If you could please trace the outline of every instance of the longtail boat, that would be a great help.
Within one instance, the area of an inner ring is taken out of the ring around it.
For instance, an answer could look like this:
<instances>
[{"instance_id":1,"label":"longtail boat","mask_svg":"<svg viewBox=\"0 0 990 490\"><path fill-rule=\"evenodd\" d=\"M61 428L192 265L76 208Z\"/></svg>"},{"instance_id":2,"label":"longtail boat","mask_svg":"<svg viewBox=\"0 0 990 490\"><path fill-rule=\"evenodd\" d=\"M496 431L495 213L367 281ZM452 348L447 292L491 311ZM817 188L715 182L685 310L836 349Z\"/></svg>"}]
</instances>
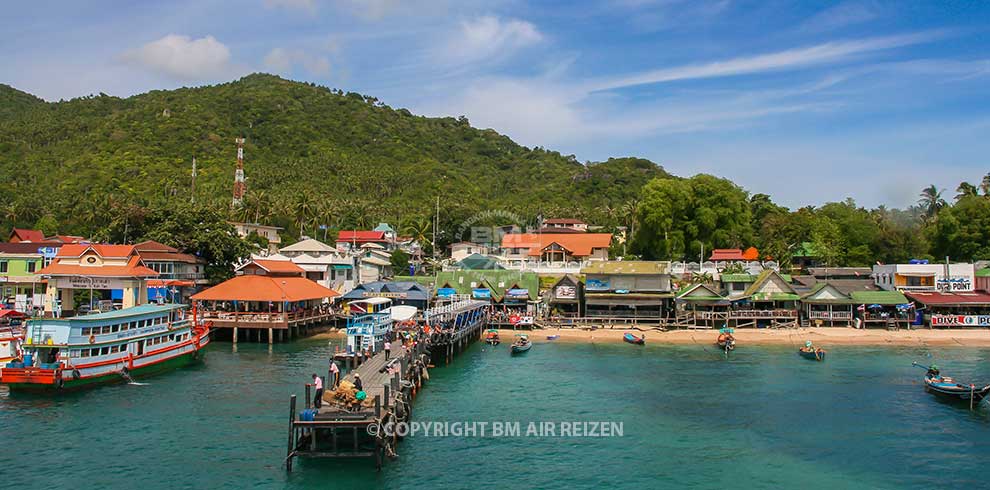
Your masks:
<instances>
[{"instance_id":1,"label":"longtail boat","mask_svg":"<svg viewBox=\"0 0 990 490\"><path fill-rule=\"evenodd\" d=\"M532 346L531 342L526 334L516 334L516 339L511 346L510 354L517 354L527 352Z\"/></svg>"},{"instance_id":2,"label":"longtail boat","mask_svg":"<svg viewBox=\"0 0 990 490\"><path fill-rule=\"evenodd\" d=\"M0 384L5 384L13 391L29 391L52 392L127 381L191 363L199 359L201 349L209 343L210 324L197 324L193 315L187 315L184 305L172 304L149 304L108 312L61 319L31 319L27 324L21 357L6 364L0 373Z\"/></svg>"},{"instance_id":3,"label":"longtail boat","mask_svg":"<svg viewBox=\"0 0 990 490\"><path fill-rule=\"evenodd\" d=\"M499 334L498 330L492 329L488 329L485 334L485 342L490 345L495 346L499 344L500 342Z\"/></svg>"},{"instance_id":4,"label":"longtail boat","mask_svg":"<svg viewBox=\"0 0 990 490\"><path fill-rule=\"evenodd\" d=\"M719 331L720 332L715 344L719 349L727 353L734 349L736 342L732 334L733 330L730 328L724 328Z\"/></svg>"},{"instance_id":5,"label":"longtail boat","mask_svg":"<svg viewBox=\"0 0 990 490\"><path fill-rule=\"evenodd\" d=\"M624 333L623 340L628 343L636 345L645 345L645 335L640 337L636 337L636 336L630 333Z\"/></svg>"},{"instance_id":6,"label":"longtail boat","mask_svg":"<svg viewBox=\"0 0 990 490\"><path fill-rule=\"evenodd\" d=\"M805 359L813 360L818 361L825 361L826 351L820 348L801 347L798 352L801 357Z\"/></svg>"}]
</instances>

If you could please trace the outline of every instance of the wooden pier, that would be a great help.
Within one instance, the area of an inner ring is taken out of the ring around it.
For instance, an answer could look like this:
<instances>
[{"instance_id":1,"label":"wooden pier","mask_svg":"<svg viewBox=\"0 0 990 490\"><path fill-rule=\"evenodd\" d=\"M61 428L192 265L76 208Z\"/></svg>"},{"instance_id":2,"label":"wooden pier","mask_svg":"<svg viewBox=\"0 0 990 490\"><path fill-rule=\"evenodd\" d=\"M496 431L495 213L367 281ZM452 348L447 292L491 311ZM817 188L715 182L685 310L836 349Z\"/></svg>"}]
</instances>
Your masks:
<instances>
[{"instance_id":1,"label":"wooden pier","mask_svg":"<svg viewBox=\"0 0 990 490\"><path fill-rule=\"evenodd\" d=\"M463 301L428 310L423 317L425 324L420 326L414 341L408 341L403 345L397 338L392 344L391 357L386 361L384 351L370 356L349 356L344 358L341 380L353 383L356 373L361 377L363 390L372 403L354 404L350 406L326 403L319 408L313 408L312 385L305 385L305 399L300 413L296 395L290 397L287 455L285 461L287 471L291 471L295 457L324 458L375 458L376 467L380 469L386 458L395 457L399 438L394 434L386 437L387 427L410 420L413 400L428 378L428 368L449 363L455 356L481 337L487 322L483 301ZM330 392L333 388L325 378L324 385Z\"/></svg>"}]
</instances>

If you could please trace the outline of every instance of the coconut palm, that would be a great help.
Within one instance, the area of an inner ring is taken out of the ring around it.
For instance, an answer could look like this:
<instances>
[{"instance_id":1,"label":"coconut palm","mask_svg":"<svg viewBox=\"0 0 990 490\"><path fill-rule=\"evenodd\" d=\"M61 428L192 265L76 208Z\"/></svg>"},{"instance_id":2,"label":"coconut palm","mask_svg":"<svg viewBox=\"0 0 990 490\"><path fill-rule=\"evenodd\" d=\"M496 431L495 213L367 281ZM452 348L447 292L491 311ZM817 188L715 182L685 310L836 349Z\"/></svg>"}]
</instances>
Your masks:
<instances>
[{"instance_id":1,"label":"coconut palm","mask_svg":"<svg viewBox=\"0 0 990 490\"><path fill-rule=\"evenodd\" d=\"M931 185L922 190L918 203L923 211L925 219L933 219L941 209L947 205L947 204L942 195L942 191L939 191L935 185Z\"/></svg>"},{"instance_id":2,"label":"coconut palm","mask_svg":"<svg viewBox=\"0 0 990 490\"><path fill-rule=\"evenodd\" d=\"M958 194L957 194L955 198L957 202L958 201L965 197L974 196L978 196L978 191L977 187L970 183L966 182L961 182L956 190Z\"/></svg>"}]
</instances>

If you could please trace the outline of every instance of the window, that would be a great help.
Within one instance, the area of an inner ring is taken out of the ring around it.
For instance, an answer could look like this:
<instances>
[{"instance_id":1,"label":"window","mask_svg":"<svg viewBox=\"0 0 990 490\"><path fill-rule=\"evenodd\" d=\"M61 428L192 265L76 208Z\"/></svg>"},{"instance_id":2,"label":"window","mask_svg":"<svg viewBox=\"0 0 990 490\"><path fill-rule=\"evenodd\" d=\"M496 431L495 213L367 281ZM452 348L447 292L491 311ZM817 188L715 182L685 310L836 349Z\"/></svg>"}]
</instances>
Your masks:
<instances>
[{"instance_id":1,"label":"window","mask_svg":"<svg viewBox=\"0 0 990 490\"><path fill-rule=\"evenodd\" d=\"M27 263L27 272L30 273L34 273L36 270L37 262L32 261Z\"/></svg>"},{"instance_id":2,"label":"window","mask_svg":"<svg viewBox=\"0 0 990 490\"><path fill-rule=\"evenodd\" d=\"M108 355L110 352L110 348L108 347L104 347L102 348L101 349L101 355Z\"/></svg>"},{"instance_id":3,"label":"window","mask_svg":"<svg viewBox=\"0 0 990 490\"><path fill-rule=\"evenodd\" d=\"M102 329L102 334L107 334L111 333L111 328L108 324L108 326L103 326Z\"/></svg>"},{"instance_id":4,"label":"window","mask_svg":"<svg viewBox=\"0 0 990 490\"><path fill-rule=\"evenodd\" d=\"M119 345L115 345L110 347L110 353L116 353L120 352L120 347Z\"/></svg>"},{"instance_id":5,"label":"window","mask_svg":"<svg viewBox=\"0 0 990 490\"><path fill-rule=\"evenodd\" d=\"M111 326L111 333L115 333L119 331L120 327L120 325L119 324L115 324Z\"/></svg>"},{"instance_id":6,"label":"window","mask_svg":"<svg viewBox=\"0 0 990 490\"><path fill-rule=\"evenodd\" d=\"M81 331L81 335L83 336L87 336L91 335L91 329L89 328L82 328Z\"/></svg>"},{"instance_id":7,"label":"window","mask_svg":"<svg viewBox=\"0 0 990 490\"><path fill-rule=\"evenodd\" d=\"M0 261L0 273L7 273L8 271L8 262L6 261Z\"/></svg>"}]
</instances>

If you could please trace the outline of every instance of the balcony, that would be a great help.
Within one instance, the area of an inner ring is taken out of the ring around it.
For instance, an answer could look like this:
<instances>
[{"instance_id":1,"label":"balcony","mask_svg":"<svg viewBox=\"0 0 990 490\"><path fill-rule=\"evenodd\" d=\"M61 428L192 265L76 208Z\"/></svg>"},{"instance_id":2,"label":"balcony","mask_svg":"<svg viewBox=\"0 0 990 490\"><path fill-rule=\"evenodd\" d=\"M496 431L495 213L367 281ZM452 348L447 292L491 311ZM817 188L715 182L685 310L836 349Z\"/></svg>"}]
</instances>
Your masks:
<instances>
[{"instance_id":1,"label":"balcony","mask_svg":"<svg viewBox=\"0 0 990 490\"><path fill-rule=\"evenodd\" d=\"M201 320L212 322L215 328L263 328L286 329L295 325L318 323L327 321L334 316L330 309L314 309L287 313L271 312L239 312L207 311L201 312Z\"/></svg>"},{"instance_id":2,"label":"balcony","mask_svg":"<svg viewBox=\"0 0 990 490\"><path fill-rule=\"evenodd\" d=\"M853 316L851 311L835 311L831 312L825 311L812 311L808 313L808 318L814 320L835 320L852 321Z\"/></svg>"}]
</instances>

